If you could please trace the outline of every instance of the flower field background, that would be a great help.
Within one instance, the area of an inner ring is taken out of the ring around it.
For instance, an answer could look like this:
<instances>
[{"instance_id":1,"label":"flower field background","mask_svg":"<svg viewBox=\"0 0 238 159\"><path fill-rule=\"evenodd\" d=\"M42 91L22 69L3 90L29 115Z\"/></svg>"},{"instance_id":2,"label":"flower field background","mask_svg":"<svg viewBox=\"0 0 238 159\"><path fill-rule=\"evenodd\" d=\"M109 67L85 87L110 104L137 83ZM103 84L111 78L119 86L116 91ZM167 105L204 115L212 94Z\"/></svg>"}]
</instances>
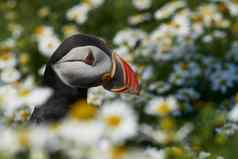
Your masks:
<instances>
[{"instance_id":1,"label":"flower field background","mask_svg":"<svg viewBox=\"0 0 238 159\"><path fill-rule=\"evenodd\" d=\"M238 155L238 35L238 0L171 0L59 0L55 1L49 0L30 1L26 0L0 0L0 6L0 148L0 159L134 159L236 159ZM121 56L127 60L138 73L141 85L141 92L139 96L124 94L119 95L107 91L100 87L89 89L88 102L78 102L74 104L68 116L63 122L46 125L30 125L28 120L35 106L42 105L54 92L49 88L45 88L40 85L46 63L49 58L64 39L79 32L100 37Z\"/></svg>"}]
</instances>

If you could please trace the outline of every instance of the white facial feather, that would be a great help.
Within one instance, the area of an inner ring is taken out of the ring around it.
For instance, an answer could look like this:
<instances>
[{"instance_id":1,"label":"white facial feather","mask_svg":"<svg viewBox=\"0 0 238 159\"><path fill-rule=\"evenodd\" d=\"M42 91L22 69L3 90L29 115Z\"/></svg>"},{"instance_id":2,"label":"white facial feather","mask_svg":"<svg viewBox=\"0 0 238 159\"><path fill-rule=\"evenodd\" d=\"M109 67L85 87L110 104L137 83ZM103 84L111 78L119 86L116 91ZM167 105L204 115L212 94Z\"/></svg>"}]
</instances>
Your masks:
<instances>
[{"instance_id":1,"label":"white facial feather","mask_svg":"<svg viewBox=\"0 0 238 159\"><path fill-rule=\"evenodd\" d=\"M55 64L52 67L62 81L69 86L74 87L90 87L99 85L102 77L104 74L111 71L112 64L111 59L108 55L99 48L98 48L94 46L85 46L81 47L78 47L74 48L62 58ZM90 49L92 53L94 58L94 61L92 65L89 65L82 61L88 56L88 55L90 51Z\"/></svg>"}]
</instances>

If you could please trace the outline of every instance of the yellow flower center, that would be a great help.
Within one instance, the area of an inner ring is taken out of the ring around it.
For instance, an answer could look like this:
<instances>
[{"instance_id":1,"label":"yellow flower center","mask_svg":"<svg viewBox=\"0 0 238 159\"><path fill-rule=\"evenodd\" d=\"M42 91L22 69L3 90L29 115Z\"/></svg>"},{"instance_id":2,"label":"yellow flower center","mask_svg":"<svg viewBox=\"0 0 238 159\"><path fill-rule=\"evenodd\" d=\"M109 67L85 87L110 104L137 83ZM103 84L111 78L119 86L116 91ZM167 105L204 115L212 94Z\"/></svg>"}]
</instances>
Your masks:
<instances>
[{"instance_id":1,"label":"yellow flower center","mask_svg":"<svg viewBox=\"0 0 238 159\"><path fill-rule=\"evenodd\" d=\"M174 128L175 126L174 121L170 118L164 118L166 119L161 120L160 124L162 129L170 130Z\"/></svg>"},{"instance_id":2,"label":"yellow flower center","mask_svg":"<svg viewBox=\"0 0 238 159\"><path fill-rule=\"evenodd\" d=\"M115 115L111 115L105 118L105 120L106 124L110 127L115 127L119 126L119 125L121 122L121 118L119 116Z\"/></svg>"},{"instance_id":3,"label":"yellow flower center","mask_svg":"<svg viewBox=\"0 0 238 159\"><path fill-rule=\"evenodd\" d=\"M44 28L45 30L44 26L38 26L35 30L35 34L40 35L44 33Z\"/></svg>"},{"instance_id":4,"label":"yellow flower center","mask_svg":"<svg viewBox=\"0 0 238 159\"><path fill-rule=\"evenodd\" d=\"M85 0L82 2L89 4L93 3L90 1L92 0Z\"/></svg>"},{"instance_id":5,"label":"yellow flower center","mask_svg":"<svg viewBox=\"0 0 238 159\"><path fill-rule=\"evenodd\" d=\"M238 33L238 22L237 22L233 24L232 28L231 28L234 33Z\"/></svg>"},{"instance_id":6,"label":"yellow flower center","mask_svg":"<svg viewBox=\"0 0 238 159\"><path fill-rule=\"evenodd\" d=\"M60 123L56 122L54 122L50 124L49 130L51 130L53 132L57 132L60 128L61 124L60 126Z\"/></svg>"},{"instance_id":7,"label":"yellow flower center","mask_svg":"<svg viewBox=\"0 0 238 159\"><path fill-rule=\"evenodd\" d=\"M29 61L29 56L25 53L21 55L20 58L20 63L23 65L27 64Z\"/></svg>"},{"instance_id":8,"label":"yellow flower center","mask_svg":"<svg viewBox=\"0 0 238 159\"><path fill-rule=\"evenodd\" d=\"M168 103L167 103L163 101L164 102L162 102L157 106L156 111L162 115L165 115L169 113L170 111L170 109Z\"/></svg>"},{"instance_id":9,"label":"yellow flower center","mask_svg":"<svg viewBox=\"0 0 238 159\"><path fill-rule=\"evenodd\" d=\"M236 93L234 99L237 104L238 102L238 93Z\"/></svg>"},{"instance_id":10,"label":"yellow flower center","mask_svg":"<svg viewBox=\"0 0 238 159\"><path fill-rule=\"evenodd\" d=\"M180 68L183 70L187 70L188 68L188 64L184 63L182 63L181 65L180 63Z\"/></svg>"},{"instance_id":11,"label":"yellow flower center","mask_svg":"<svg viewBox=\"0 0 238 159\"><path fill-rule=\"evenodd\" d=\"M177 157L182 156L184 154L184 150L182 148L178 147L173 147L172 149L174 153Z\"/></svg>"},{"instance_id":12,"label":"yellow flower center","mask_svg":"<svg viewBox=\"0 0 238 159\"><path fill-rule=\"evenodd\" d=\"M21 89L19 92L19 96L25 97L29 95L30 93L30 91L26 89Z\"/></svg>"},{"instance_id":13,"label":"yellow flower center","mask_svg":"<svg viewBox=\"0 0 238 159\"><path fill-rule=\"evenodd\" d=\"M192 21L195 23L201 23L203 21L203 17L200 15L195 15L192 17Z\"/></svg>"},{"instance_id":14,"label":"yellow flower center","mask_svg":"<svg viewBox=\"0 0 238 159\"><path fill-rule=\"evenodd\" d=\"M71 106L70 115L72 117L79 120L87 120L91 119L95 117L97 112L96 107L89 104L88 105L86 101L79 101L75 103Z\"/></svg>"},{"instance_id":15,"label":"yellow flower center","mask_svg":"<svg viewBox=\"0 0 238 159\"><path fill-rule=\"evenodd\" d=\"M238 4L238 0L233 0L234 2L234 3Z\"/></svg>"},{"instance_id":16,"label":"yellow flower center","mask_svg":"<svg viewBox=\"0 0 238 159\"><path fill-rule=\"evenodd\" d=\"M5 53L1 53L0 58L0 60L7 61L11 59L11 54L8 52L3 52Z\"/></svg>"},{"instance_id":17,"label":"yellow flower center","mask_svg":"<svg viewBox=\"0 0 238 159\"><path fill-rule=\"evenodd\" d=\"M47 47L49 48L53 48L54 44L53 46L53 43L48 43Z\"/></svg>"},{"instance_id":18,"label":"yellow flower center","mask_svg":"<svg viewBox=\"0 0 238 159\"><path fill-rule=\"evenodd\" d=\"M19 112L20 116L23 121L26 121L28 118L30 114L28 113L30 112L24 111L23 110Z\"/></svg>"},{"instance_id":19,"label":"yellow flower center","mask_svg":"<svg viewBox=\"0 0 238 159\"><path fill-rule=\"evenodd\" d=\"M125 154L127 151L126 147L123 146L119 146L112 149L112 159L122 159Z\"/></svg>"},{"instance_id":20,"label":"yellow flower center","mask_svg":"<svg viewBox=\"0 0 238 159\"><path fill-rule=\"evenodd\" d=\"M25 131L23 131L19 133L19 135L18 139L19 143L23 146L29 146L29 136L27 132Z\"/></svg>"},{"instance_id":21,"label":"yellow flower center","mask_svg":"<svg viewBox=\"0 0 238 159\"><path fill-rule=\"evenodd\" d=\"M218 7L219 10L224 13L228 11L228 9L225 3L223 2L219 4Z\"/></svg>"},{"instance_id":22,"label":"yellow flower center","mask_svg":"<svg viewBox=\"0 0 238 159\"><path fill-rule=\"evenodd\" d=\"M66 34L72 34L77 32L77 28L75 26L71 25L68 25L63 27L63 32Z\"/></svg>"}]
</instances>

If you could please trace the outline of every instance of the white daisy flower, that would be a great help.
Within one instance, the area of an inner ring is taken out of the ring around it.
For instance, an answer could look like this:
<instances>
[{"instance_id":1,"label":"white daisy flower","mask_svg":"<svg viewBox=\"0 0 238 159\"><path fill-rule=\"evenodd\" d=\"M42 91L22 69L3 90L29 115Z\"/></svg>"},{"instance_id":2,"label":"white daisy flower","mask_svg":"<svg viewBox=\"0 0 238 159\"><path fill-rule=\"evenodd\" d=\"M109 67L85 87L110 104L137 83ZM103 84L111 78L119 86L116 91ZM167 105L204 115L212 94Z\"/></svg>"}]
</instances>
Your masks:
<instances>
[{"instance_id":1,"label":"white daisy flower","mask_svg":"<svg viewBox=\"0 0 238 159\"><path fill-rule=\"evenodd\" d=\"M40 39L38 45L39 50L42 54L43 55L47 57L50 57L54 52L60 44L60 40L55 36L53 35L51 36L46 36Z\"/></svg>"},{"instance_id":2,"label":"white daisy flower","mask_svg":"<svg viewBox=\"0 0 238 159\"><path fill-rule=\"evenodd\" d=\"M6 116L12 116L12 115L16 109L20 108L22 104L22 101L18 99L18 94L16 88L13 87L13 85L5 85L0 87L0 104L3 109L5 117Z\"/></svg>"},{"instance_id":3,"label":"white daisy flower","mask_svg":"<svg viewBox=\"0 0 238 159\"><path fill-rule=\"evenodd\" d=\"M31 127L31 129L29 129L28 135L30 144L32 148L32 149L36 150L40 150L46 148L47 144L47 140L48 142L52 136L52 135L48 129L47 127L43 126L38 126L36 127Z\"/></svg>"},{"instance_id":4,"label":"white daisy flower","mask_svg":"<svg viewBox=\"0 0 238 159\"><path fill-rule=\"evenodd\" d=\"M39 87L37 88L37 87L32 90L29 90L25 88L19 89L18 94L18 96L19 100L20 100L26 105L33 109L35 106L39 106L41 105L52 95L53 91L52 89L48 88Z\"/></svg>"},{"instance_id":5,"label":"white daisy flower","mask_svg":"<svg viewBox=\"0 0 238 159\"><path fill-rule=\"evenodd\" d=\"M167 157L166 158L166 153L164 149L156 150L158 149L152 148L148 148L148 150L147 148L145 152L150 158L151 159L166 159Z\"/></svg>"},{"instance_id":6,"label":"white daisy flower","mask_svg":"<svg viewBox=\"0 0 238 159\"><path fill-rule=\"evenodd\" d=\"M201 151L198 156L198 159L207 159L210 155L211 157L211 153L203 151Z\"/></svg>"},{"instance_id":7,"label":"white daisy flower","mask_svg":"<svg viewBox=\"0 0 238 159\"><path fill-rule=\"evenodd\" d=\"M138 127L137 122L137 118L135 113L131 107L130 105L121 101L115 101L111 103L107 103L102 107L101 114L100 114L104 124L106 137L110 138L113 142L122 142L127 139L136 135Z\"/></svg>"},{"instance_id":8,"label":"white daisy flower","mask_svg":"<svg viewBox=\"0 0 238 159\"><path fill-rule=\"evenodd\" d=\"M122 45L124 44L130 47L131 48L135 47L137 43L138 42L146 38L146 33L138 29L132 29L128 28L130 29L125 29L118 32L114 38L113 40L114 44L118 45Z\"/></svg>"},{"instance_id":9,"label":"white daisy flower","mask_svg":"<svg viewBox=\"0 0 238 159\"><path fill-rule=\"evenodd\" d=\"M35 159L47 159L48 157L47 151L43 150L38 150L32 149L30 152L30 158Z\"/></svg>"},{"instance_id":10,"label":"white daisy flower","mask_svg":"<svg viewBox=\"0 0 238 159\"><path fill-rule=\"evenodd\" d=\"M199 6L198 11L198 16L199 14L202 18L202 21L204 25L204 26L209 27L215 26L217 27L226 28L230 26L230 21L226 20L222 14L219 10L217 6L213 4L208 4L210 5L206 4L208 5L203 5Z\"/></svg>"},{"instance_id":11,"label":"white daisy flower","mask_svg":"<svg viewBox=\"0 0 238 159\"><path fill-rule=\"evenodd\" d=\"M36 83L33 76L31 75L28 76L22 80L21 81L21 87L23 88L27 88L25 89L31 90L36 87Z\"/></svg>"},{"instance_id":12,"label":"white daisy flower","mask_svg":"<svg viewBox=\"0 0 238 159\"><path fill-rule=\"evenodd\" d=\"M175 137L173 132L169 131L162 130L157 128L153 128L149 125L142 125L140 129L143 134L157 142L161 144L167 144L175 139L173 138Z\"/></svg>"},{"instance_id":13,"label":"white daisy flower","mask_svg":"<svg viewBox=\"0 0 238 159\"><path fill-rule=\"evenodd\" d=\"M190 17L191 12L188 10L185 10L181 11L175 15L171 23L172 23L172 27L174 27L175 34L179 37L182 36L182 37L186 37L190 36L191 30L191 25L190 21L188 17Z\"/></svg>"},{"instance_id":14,"label":"white daisy flower","mask_svg":"<svg viewBox=\"0 0 238 159\"><path fill-rule=\"evenodd\" d=\"M162 19L167 18L172 15L174 14L177 9L182 8L186 6L186 2L181 0L177 0L179 1L173 1L169 3L165 3L167 4L165 5L161 8L155 12L155 18L159 20Z\"/></svg>"},{"instance_id":15,"label":"white daisy flower","mask_svg":"<svg viewBox=\"0 0 238 159\"><path fill-rule=\"evenodd\" d=\"M229 112L228 117L229 120L236 122L238 122L238 105L235 105L233 109Z\"/></svg>"},{"instance_id":16,"label":"white daisy flower","mask_svg":"<svg viewBox=\"0 0 238 159\"><path fill-rule=\"evenodd\" d=\"M60 127L59 131L59 135L60 135L65 139L78 145L79 146L92 146L96 144L100 139L102 136L103 130L103 126L101 122L95 121L89 120L91 121L80 122L73 120L65 120Z\"/></svg>"},{"instance_id":17,"label":"white daisy flower","mask_svg":"<svg viewBox=\"0 0 238 159\"><path fill-rule=\"evenodd\" d=\"M103 4L105 0L85 0L85 4L86 3L94 8L98 8L99 7Z\"/></svg>"},{"instance_id":18,"label":"white daisy flower","mask_svg":"<svg viewBox=\"0 0 238 159\"><path fill-rule=\"evenodd\" d=\"M90 88L88 93L88 97L87 99L88 103L99 106L103 104L104 100L114 96L114 94L106 90L102 87L92 87L94 88Z\"/></svg>"},{"instance_id":19,"label":"white daisy flower","mask_svg":"<svg viewBox=\"0 0 238 159\"><path fill-rule=\"evenodd\" d=\"M0 75L0 78L3 82L8 83L14 82L20 79L21 75L19 71L14 68L7 68L3 70Z\"/></svg>"},{"instance_id":20,"label":"white daisy flower","mask_svg":"<svg viewBox=\"0 0 238 159\"><path fill-rule=\"evenodd\" d=\"M17 60L15 54L11 52L1 52L0 55L0 69L3 69L16 66L17 62Z\"/></svg>"},{"instance_id":21,"label":"white daisy flower","mask_svg":"<svg viewBox=\"0 0 238 159\"><path fill-rule=\"evenodd\" d=\"M236 16L238 16L238 4L234 1L235 2L229 1L225 1L229 10L231 15L235 17Z\"/></svg>"},{"instance_id":22,"label":"white daisy flower","mask_svg":"<svg viewBox=\"0 0 238 159\"><path fill-rule=\"evenodd\" d=\"M21 148L18 142L17 134L15 130L14 129L10 129L6 128L7 129L0 129L1 142L0 147L0 152L6 153L12 155L13 155L18 152Z\"/></svg>"},{"instance_id":23,"label":"white daisy flower","mask_svg":"<svg viewBox=\"0 0 238 159\"><path fill-rule=\"evenodd\" d=\"M38 41L39 40L45 37L52 36L54 35L54 31L53 27L44 25L40 25L42 26L38 26L35 30L35 34Z\"/></svg>"},{"instance_id":24,"label":"white daisy flower","mask_svg":"<svg viewBox=\"0 0 238 159\"><path fill-rule=\"evenodd\" d=\"M136 25L146 21L149 21L152 17L153 16L149 13L142 13L144 14L139 14L131 16L128 18L128 23L132 25Z\"/></svg>"},{"instance_id":25,"label":"white daisy flower","mask_svg":"<svg viewBox=\"0 0 238 159\"><path fill-rule=\"evenodd\" d=\"M150 157L152 156L148 156L143 149L139 148L128 148L123 157L123 159L154 159L152 158Z\"/></svg>"},{"instance_id":26,"label":"white daisy flower","mask_svg":"<svg viewBox=\"0 0 238 159\"><path fill-rule=\"evenodd\" d=\"M178 110L178 105L177 101L175 97L169 96L171 97L164 98L166 97L157 97L151 100L146 107L146 113L153 115L157 115L164 116L169 114L170 113L174 112Z\"/></svg>"},{"instance_id":27,"label":"white daisy flower","mask_svg":"<svg viewBox=\"0 0 238 159\"><path fill-rule=\"evenodd\" d=\"M81 24L85 23L88 17L88 13L90 10L90 6L88 4L84 3L80 4L74 6L70 9L67 11L66 16L68 20L72 20L78 22L76 23Z\"/></svg>"},{"instance_id":28,"label":"white daisy flower","mask_svg":"<svg viewBox=\"0 0 238 159\"><path fill-rule=\"evenodd\" d=\"M63 32L65 37L69 37L73 35L78 33L79 32L77 26L75 25L65 25L62 29Z\"/></svg>"},{"instance_id":29,"label":"white daisy flower","mask_svg":"<svg viewBox=\"0 0 238 159\"><path fill-rule=\"evenodd\" d=\"M194 127L195 126L191 123L187 123L183 125L176 133L176 139L179 141L184 141L185 138L193 131Z\"/></svg>"},{"instance_id":30,"label":"white daisy flower","mask_svg":"<svg viewBox=\"0 0 238 159\"><path fill-rule=\"evenodd\" d=\"M10 37L0 42L0 45L5 47L8 48L14 48L16 45L16 38L12 37Z\"/></svg>"},{"instance_id":31,"label":"white daisy flower","mask_svg":"<svg viewBox=\"0 0 238 159\"><path fill-rule=\"evenodd\" d=\"M135 8L139 10L144 10L150 8L152 4L152 0L132 0L132 2Z\"/></svg>"}]
</instances>

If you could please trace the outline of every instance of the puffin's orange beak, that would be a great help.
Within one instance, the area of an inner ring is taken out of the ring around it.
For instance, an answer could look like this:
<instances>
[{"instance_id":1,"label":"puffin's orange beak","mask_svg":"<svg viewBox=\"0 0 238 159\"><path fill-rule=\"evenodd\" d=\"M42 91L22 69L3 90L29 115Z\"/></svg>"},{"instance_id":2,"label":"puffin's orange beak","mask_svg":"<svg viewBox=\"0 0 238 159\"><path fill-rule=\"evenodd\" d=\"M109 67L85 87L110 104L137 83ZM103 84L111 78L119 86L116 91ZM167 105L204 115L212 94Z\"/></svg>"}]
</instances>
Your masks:
<instances>
[{"instance_id":1,"label":"puffin's orange beak","mask_svg":"<svg viewBox=\"0 0 238 159\"><path fill-rule=\"evenodd\" d=\"M134 72L127 62L118 55L116 53L112 53L112 70L110 75L112 80L110 88L107 89L110 90L110 91L118 93L129 93L139 95L140 90L139 81L138 81L136 73Z\"/></svg>"}]
</instances>

